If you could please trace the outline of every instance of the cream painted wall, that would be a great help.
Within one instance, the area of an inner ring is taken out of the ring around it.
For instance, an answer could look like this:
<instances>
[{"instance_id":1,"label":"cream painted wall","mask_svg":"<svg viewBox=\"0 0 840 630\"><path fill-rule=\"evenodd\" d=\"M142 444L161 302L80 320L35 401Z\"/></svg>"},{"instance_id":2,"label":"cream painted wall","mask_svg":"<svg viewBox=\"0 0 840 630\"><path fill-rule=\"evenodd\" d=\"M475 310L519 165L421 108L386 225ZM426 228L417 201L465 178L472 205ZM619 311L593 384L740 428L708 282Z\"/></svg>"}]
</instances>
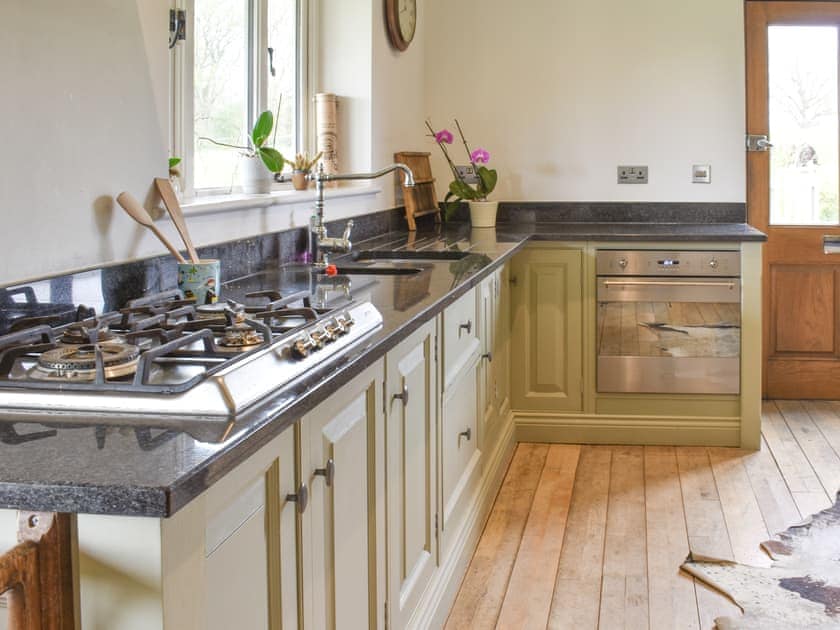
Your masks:
<instances>
[{"instance_id":1,"label":"cream painted wall","mask_svg":"<svg viewBox=\"0 0 840 630\"><path fill-rule=\"evenodd\" d=\"M459 117L472 144L488 148L501 175L495 198L502 200L631 201L716 201L739 202L745 201L743 3L739 0L710 0L692 3L669 0L531 0L523 4L506 0L429 0L426 9L425 109L437 127L451 126L451 118ZM650 166L649 185L616 185L616 167L620 164ZM712 185L690 183L691 165L698 163L712 164ZM446 164L429 141L435 160L432 167L442 181Z\"/></svg>"},{"instance_id":2,"label":"cream painted wall","mask_svg":"<svg viewBox=\"0 0 840 630\"><path fill-rule=\"evenodd\" d=\"M169 69L166 45L168 0L87 0L83 3L58 3L47 0L5 0L0 3L0 76L4 77L4 98L0 100L0 120L5 121L6 150L0 158L0 205L4 220L0 241L5 263L0 269L0 285L67 270L162 253L165 249L146 231L127 218L112 199L124 189L153 207L152 178L165 174L167 153ZM402 140L400 128L422 118L422 38L402 57L392 53L385 38L381 1L375 0L322 0L314 12L322 28L316 89L335 92L341 97L339 150L342 169L365 170L391 162L393 153L423 139L409 132ZM197 244L209 244L307 224L312 202L262 208L233 210L190 216L190 227ZM380 179L383 194L329 200L326 213L330 220L393 207L393 179ZM176 233L164 219L159 226L174 239Z\"/></svg>"},{"instance_id":3,"label":"cream painted wall","mask_svg":"<svg viewBox=\"0 0 840 630\"><path fill-rule=\"evenodd\" d=\"M419 18L414 40L406 51L398 52L391 47L386 32L386 20L383 1L374 1L373 30L373 81L372 85L373 153L373 164L376 169L394 161L394 152L410 150L418 151L426 149L426 140L424 134L425 105L423 80L426 48L426 34L431 26L426 14L426 0L417 0ZM383 184L383 203L389 207L402 202L401 197L394 201L394 193L397 188L396 177L389 177Z\"/></svg>"},{"instance_id":4,"label":"cream painted wall","mask_svg":"<svg viewBox=\"0 0 840 630\"><path fill-rule=\"evenodd\" d=\"M114 210L113 195L127 189L142 199L149 189L153 175L165 173L167 152L154 90L153 81L160 80L159 69L150 63L137 6L144 5L144 16L153 4L166 8L166 0L87 0L78 4L45 0L5 0L0 3L0 74L4 81L3 97L0 101L0 118L4 125L4 151L0 161L0 206L4 215L0 243L5 264L0 271L0 281L157 251L150 237L134 247L138 231L126 216ZM165 24L159 38L166 37Z\"/></svg>"}]
</instances>

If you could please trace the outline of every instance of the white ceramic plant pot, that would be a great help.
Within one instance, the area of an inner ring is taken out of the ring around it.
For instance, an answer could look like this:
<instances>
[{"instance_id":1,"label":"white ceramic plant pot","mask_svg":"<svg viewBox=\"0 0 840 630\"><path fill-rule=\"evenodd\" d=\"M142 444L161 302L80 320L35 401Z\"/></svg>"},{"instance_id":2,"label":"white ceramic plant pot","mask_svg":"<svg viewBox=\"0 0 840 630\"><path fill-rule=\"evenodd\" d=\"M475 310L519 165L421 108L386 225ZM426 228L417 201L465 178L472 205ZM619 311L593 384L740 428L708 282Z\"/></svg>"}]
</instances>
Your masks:
<instances>
[{"instance_id":1,"label":"white ceramic plant pot","mask_svg":"<svg viewBox=\"0 0 840 630\"><path fill-rule=\"evenodd\" d=\"M239 161L238 170L238 181L243 193L249 194L270 193L273 182L273 175L265 166L259 157L247 157L243 156Z\"/></svg>"},{"instance_id":2,"label":"white ceramic plant pot","mask_svg":"<svg viewBox=\"0 0 840 630\"><path fill-rule=\"evenodd\" d=\"M482 228L495 227L498 205L498 201L469 201L470 214L471 218L471 224L473 228Z\"/></svg>"}]
</instances>

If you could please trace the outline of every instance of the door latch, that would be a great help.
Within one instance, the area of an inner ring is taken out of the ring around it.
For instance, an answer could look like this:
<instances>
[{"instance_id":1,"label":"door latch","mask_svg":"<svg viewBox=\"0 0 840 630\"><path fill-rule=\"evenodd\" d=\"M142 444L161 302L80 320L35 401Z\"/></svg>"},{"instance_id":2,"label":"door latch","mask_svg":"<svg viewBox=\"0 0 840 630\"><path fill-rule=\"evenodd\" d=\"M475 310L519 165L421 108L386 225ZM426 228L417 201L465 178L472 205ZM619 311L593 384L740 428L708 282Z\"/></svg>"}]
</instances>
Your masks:
<instances>
[{"instance_id":1,"label":"door latch","mask_svg":"<svg viewBox=\"0 0 840 630\"><path fill-rule=\"evenodd\" d=\"M753 134L747 134L745 137L745 142L747 151L752 152L763 152L770 151L768 150L774 146L770 143L767 135Z\"/></svg>"}]
</instances>

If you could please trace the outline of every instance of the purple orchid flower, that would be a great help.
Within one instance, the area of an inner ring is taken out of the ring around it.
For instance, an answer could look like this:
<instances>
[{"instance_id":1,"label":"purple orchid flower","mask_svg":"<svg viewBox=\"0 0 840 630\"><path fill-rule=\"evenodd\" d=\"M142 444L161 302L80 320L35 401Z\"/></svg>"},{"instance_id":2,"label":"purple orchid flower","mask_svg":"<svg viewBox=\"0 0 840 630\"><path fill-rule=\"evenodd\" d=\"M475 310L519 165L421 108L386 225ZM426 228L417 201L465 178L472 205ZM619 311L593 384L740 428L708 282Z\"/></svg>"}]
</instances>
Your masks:
<instances>
[{"instance_id":1,"label":"purple orchid flower","mask_svg":"<svg viewBox=\"0 0 840 630\"><path fill-rule=\"evenodd\" d=\"M435 139L438 144L444 143L448 144L452 144L453 140L453 135L449 130L443 129L434 134Z\"/></svg>"},{"instance_id":2,"label":"purple orchid flower","mask_svg":"<svg viewBox=\"0 0 840 630\"><path fill-rule=\"evenodd\" d=\"M489 152L482 148L478 148L470 153L470 158L473 163L480 164L485 164L489 162L490 156Z\"/></svg>"}]
</instances>

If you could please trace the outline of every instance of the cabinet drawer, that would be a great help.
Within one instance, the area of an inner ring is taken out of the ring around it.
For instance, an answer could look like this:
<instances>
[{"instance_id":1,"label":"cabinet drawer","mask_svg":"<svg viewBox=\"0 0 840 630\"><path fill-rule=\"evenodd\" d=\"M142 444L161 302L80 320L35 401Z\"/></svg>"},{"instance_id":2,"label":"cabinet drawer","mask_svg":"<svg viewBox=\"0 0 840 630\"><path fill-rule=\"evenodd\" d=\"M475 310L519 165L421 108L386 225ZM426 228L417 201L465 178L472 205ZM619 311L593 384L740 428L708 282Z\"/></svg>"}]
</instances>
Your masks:
<instances>
[{"instance_id":1,"label":"cabinet drawer","mask_svg":"<svg viewBox=\"0 0 840 630\"><path fill-rule=\"evenodd\" d=\"M477 391L478 381L478 358L474 358L455 378L449 390L444 394L442 404L441 454L442 464L442 479L443 529L450 529L457 522L461 507L471 495L480 472L479 462L480 452L477 448L477 429L478 407Z\"/></svg>"},{"instance_id":2,"label":"cabinet drawer","mask_svg":"<svg viewBox=\"0 0 840 630\"><path fill-rule=\"evenodd\" d=\"M478 352L479 348L478 332L479 322L477 316L476 289L472 289L446 308L443 314L443 389L447 391L452 380L472 358L473 354Z\"/></svg>"}]
</instances>

